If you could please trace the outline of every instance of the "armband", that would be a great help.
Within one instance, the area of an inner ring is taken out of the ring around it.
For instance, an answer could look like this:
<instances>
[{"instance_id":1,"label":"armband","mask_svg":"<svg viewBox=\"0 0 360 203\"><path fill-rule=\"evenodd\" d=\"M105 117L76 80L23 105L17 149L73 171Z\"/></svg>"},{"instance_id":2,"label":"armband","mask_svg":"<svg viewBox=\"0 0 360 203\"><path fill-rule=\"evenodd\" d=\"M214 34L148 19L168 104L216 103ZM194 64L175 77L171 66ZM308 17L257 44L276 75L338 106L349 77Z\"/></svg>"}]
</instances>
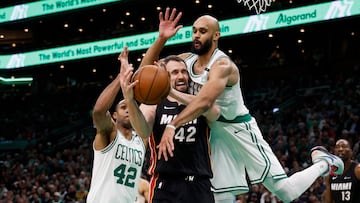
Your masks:
<instances>
[{"instance_id":1,"label":"armband","mask_svg":"<svg viewBox=\"0 0 360 203\"><path fill-rule=\"evenodd\" d=\"M174 125L168 124L165 126L168 128L172 128L170 129L176 130L176 127Z\"/></svg>"}]
</instances>

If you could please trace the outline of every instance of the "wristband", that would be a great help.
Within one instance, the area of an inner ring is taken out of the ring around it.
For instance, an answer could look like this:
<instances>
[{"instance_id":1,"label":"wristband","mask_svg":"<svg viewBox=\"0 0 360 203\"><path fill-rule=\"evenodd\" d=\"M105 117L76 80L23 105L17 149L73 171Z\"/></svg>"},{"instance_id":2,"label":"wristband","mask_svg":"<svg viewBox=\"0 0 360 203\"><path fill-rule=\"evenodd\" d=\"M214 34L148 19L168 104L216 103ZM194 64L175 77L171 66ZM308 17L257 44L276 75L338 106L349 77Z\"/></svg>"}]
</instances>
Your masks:
<instances>
[{"instance_id":1,"label":"wristband","mask_svg":"<svg viewBox=\"0 0 360 203\"><path fill-rule=\"evenodd\" d=\"M176 127L174 125L168 124L165 126L168 128L172 128L170 129L176 130Z\"/></svg>"}]
</instances>

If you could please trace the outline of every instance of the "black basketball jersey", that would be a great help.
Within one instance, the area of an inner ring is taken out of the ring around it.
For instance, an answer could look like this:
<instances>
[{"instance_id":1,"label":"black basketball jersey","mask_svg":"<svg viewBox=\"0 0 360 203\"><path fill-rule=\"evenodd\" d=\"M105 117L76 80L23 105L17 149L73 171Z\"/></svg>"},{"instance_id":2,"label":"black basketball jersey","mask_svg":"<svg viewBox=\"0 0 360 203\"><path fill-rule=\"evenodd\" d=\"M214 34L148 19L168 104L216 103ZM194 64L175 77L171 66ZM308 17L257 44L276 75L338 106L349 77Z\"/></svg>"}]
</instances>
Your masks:
<instances>
[{"instance_id":1,"label":"black basketball jersey","mask_svg":"<svg viewBox=\"0 0 360 203\"><path fill-rule=\"evenodd\" d=\"M210 160L209 131L206 119L203 115L192 121L177 128L175 132L174 141L174 156L165 161L163 157L159 160L157 159L158 151L156 147L160 142L164 130L167 124L168 124L187 106L183 105L180 105L176 102L171 102L167 99L157 105L155 120L152 135L150 136L151 164L149 168L149 174L159 173L164 175L177 176L184 176L189 175L207 177L212 178L212 172Z\"/></svg>"},{"instance_id":2,"label":"black basketball jersey","mask_svg":"<svg viewBox=\"0 0 360 203\"><path fill-rule=\"evenodd\" d=\"M333 199L336 203L345 202L352 202L350 203L360 202L360 183L357 179L354 173L354 170L355 166L359 163L353 162L352 163L350 167L350 168L341 175L333 177L330 177L330 186L331 194Z\"/></svg>"}]
</instances>

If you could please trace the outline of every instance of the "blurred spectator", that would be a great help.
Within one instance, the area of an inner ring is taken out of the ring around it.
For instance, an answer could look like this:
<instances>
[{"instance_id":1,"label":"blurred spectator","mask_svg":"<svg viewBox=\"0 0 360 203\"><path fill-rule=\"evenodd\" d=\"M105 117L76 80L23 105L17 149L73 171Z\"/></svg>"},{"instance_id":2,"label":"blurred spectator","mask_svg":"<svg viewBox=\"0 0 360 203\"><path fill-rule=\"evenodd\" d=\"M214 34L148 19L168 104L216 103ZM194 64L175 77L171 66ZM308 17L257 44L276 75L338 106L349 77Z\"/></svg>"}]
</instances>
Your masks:
<instances>
[{"instance_id":1,"label":"blurred spectator","mask_svg":"<svg viewBox=\"0 0 360 203\"><path fill-rule=\"evenodd\" d=\"M63 202L65 201L61 200L61 196L59 192L55 192L54 194L54 198L52 202L53 203L65 203Z\"/></svg>"},{"instance_id":2,"label":"blurred spectator","mask_svg":"<svg viewBox=\"0 0 360 203\"><path fill-rule=\"evenodd\" d=\"M277 203L278 201L275 195L274 195L268 191L264 191L266 192L263 192L260 199L260 203Z\"/></svg>"},{"instance_id":3,"label":"blurred spectator","mask_svg":"<svg viewBox=\"0 0 360 203\"><path fill-rule=\"evenodd\" d=\"M80 203L84 203L86 199L88 192L89 191L85 188L84 184L80 184L79 188L76 192L76 200Z\"/></svg>"}]
</instances>

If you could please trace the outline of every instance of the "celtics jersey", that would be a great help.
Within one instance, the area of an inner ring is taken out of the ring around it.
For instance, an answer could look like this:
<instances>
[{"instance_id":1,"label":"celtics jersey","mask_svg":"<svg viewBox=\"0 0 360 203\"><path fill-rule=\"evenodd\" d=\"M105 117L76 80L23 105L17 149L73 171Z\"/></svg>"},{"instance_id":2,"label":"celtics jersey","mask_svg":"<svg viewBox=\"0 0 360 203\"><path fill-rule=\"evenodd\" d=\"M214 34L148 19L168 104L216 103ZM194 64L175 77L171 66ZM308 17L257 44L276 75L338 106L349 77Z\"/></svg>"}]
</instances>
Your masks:
<instances>
[{"instance_id":1,"label":"celtics jersey","mask_svg":"<svg viewBox=\"0 0 360 203\"><path fill-rule=\"evenodd\" d=\"M114 202L129 203L134 203L138 192L138 184L142 169L145 152L145 146L142 139L134 132L130 140L126 139L119 130L117 132L116 138L105 148L98 151L94 149L94 159L91 183L90 190L87 199L87 203L110 203Z\"/></svg>"},{"instance_id":2,"label":"celtics jersey","mask_svg":"<svg viewBox=\"0 0 360 203\"><path fill-rule=\"evenodd\" d=\"M248 109L244 104L243 96L242 95L240 85L240 78L235 85L231 86L227 86L221 95L217 98L216 102L219 106L221 111L221 115L227 120L232 120L236 117L240 115L244 115L249 113ZM196 74L194 71L194 65L198 58L198 55L190 54L185 60L191 80L190 83L189 93L195 95L199 92L201 88L208 80L208 75L211 68L215 61L216 61L220 58L225 57L229 57L225 53L218 49L215 49L209 62L204 70L201 74Z\"/></svg>"},{"instance_id":3,"label":"celtics jersey","mask_svg":"<svg viewBox=\"0 0 360 203\"><path fill-rule=\"evenodd\" d=\"M249 191L248 182L252 184L262 183L267 176L276 179L286 178L286 174L270 146L263 137L255 119L250 114L244 102L240 86L240 79L232 86L226 86L224 90L216 100L216 104L220 107L221 113L220 117L215 121L208 123L211 129L210 133L211 159L214 167L212 167L214 175L211 181L213 190L215 195L225 192L230 192L234 195L245 193ZM228 56L220 50L216 49L203 72L199 74L194 73L194 65L198 59L198 55L190 54L185 60L191 80L191 84L190 93L196 95L208 80L210 70L217 60Z\"/></svg>"},{"instance_id":4,"label":"celtics jersey","mask_svg":"<svg viewBox=\"0 0 360 203\"><path fill-rule=\"evenodd\" d=\"M356 202L360 202L360 182L355 175L354 171L355 167L360 163L352 162L350 168L341 175L332 177L330 177L330 186L331 194L333 199L336 203L341 202L350 202L354 203Z\"/></svg>"}]
</instances>

